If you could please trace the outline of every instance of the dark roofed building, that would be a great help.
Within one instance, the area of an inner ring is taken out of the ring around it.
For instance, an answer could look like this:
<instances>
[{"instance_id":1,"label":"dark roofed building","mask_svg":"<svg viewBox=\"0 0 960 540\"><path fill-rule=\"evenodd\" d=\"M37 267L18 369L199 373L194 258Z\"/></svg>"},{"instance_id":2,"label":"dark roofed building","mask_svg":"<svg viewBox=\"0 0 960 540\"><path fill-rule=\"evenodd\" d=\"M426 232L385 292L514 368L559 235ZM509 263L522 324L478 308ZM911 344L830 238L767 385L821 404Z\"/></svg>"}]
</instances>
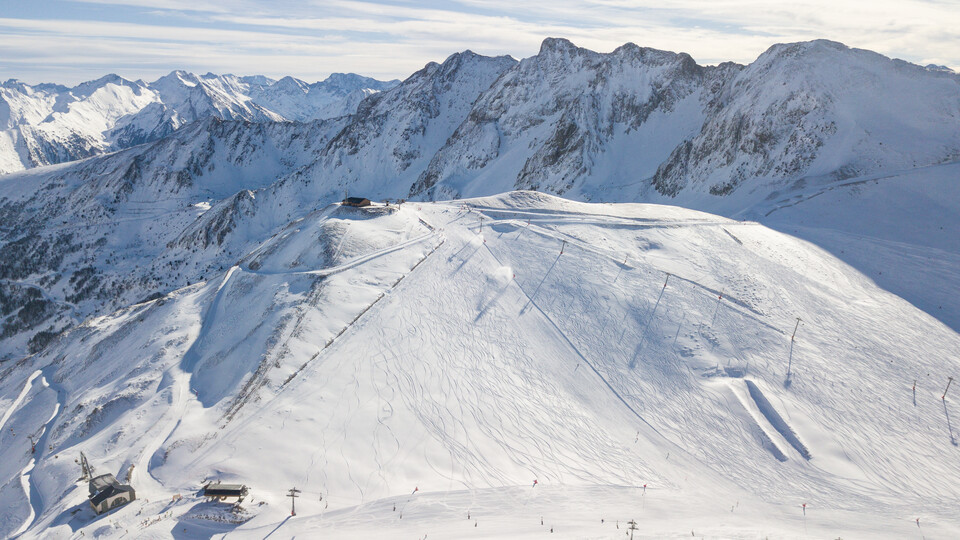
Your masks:
<instances>
[{"instance_id":1,"label":"dark roofed building","mask_svg":"<svg viewBox=\"0 0 960 540\"><path fill-rule=\"evenodd\" d=\"M113 475L108 473L94 478L89 481L89 487L90 495L89 500L91 505L98 514L102 514L112 509L129 503L136 499L135 490L129 485L120 484Z\"/></svg>"},{"instance_id":2,"label":"dark roofed building","mask_svg":"<svg viewBox=\"0 0 960 540\"><path fill-rule=\"evenodd\" d=\"M222 501L235 498L239 503L247 494L249 490L247 486L240 484L218 484L207 484L203 490L203 496L216 500Z\"/></svg>"},{"instance_id":3,"label":"dark roofed building","mask_svg":"<svg viewBox=\"0 0 960 540\"><path fill-rule=\"evenodd\" d=\"M342 204L347 206L360 207L365 207L371 205L371 201L367 198L355 197L348 197L343 200Z\"/></svg>"}]
</instances>

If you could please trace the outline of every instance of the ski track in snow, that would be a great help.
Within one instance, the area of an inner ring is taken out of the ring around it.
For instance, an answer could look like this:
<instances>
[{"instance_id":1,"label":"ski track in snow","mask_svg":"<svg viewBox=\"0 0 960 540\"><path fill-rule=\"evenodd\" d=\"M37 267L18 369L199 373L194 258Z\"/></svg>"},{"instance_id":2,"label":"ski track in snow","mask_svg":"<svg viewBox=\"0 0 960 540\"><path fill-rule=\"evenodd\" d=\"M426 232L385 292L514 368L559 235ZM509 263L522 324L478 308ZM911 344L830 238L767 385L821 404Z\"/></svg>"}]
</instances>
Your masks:
<instances>
[{"instance_id":1,"label":"ski track in snow","mask_svg":"<svg viewBox=\"0 0 960 540\"><path fill-rule=\"evenodd\" d=\"M0 421L0 431L4 428L6 423L14 412L23 402L30 389L32 388L34 380L43 374L41 370L37 370L32 374L25 383L19 395L11 404Z\"/></svg>"},{"instance_id":2,"label":"ski track in snow","mask_svg":"<svg viewBox=\"0 0 960 540\"><path fill-rule=\"evenodd\" d=\"M534 222L532 221L520 232L530 229L534 233L568 243L581 249L601 255L613 261L618 261L622 253L617 253L600 249L587 243L572 235L557 233L555 229L548 227L532 227ZM730 235L723 227L732 225L755 226L756 224L748 223L715 221L685 222L660 220L649 226L629 226L629 230L641 230L645 228L672 228L710 226L717 226ZM749 306L730 294L723 294L724 298L729 302L752 313L756 322L762 324L775 331L783 332L779 329L771 326L759 319L763 314L758 313ZM673 277L688 282L715 296L721 295L723 291L712 288L694 280L674 273L669 273ZM579 224L591 224L605 226L609 221L601 220L594 222L571 220ZM496 222L517 226L517 222L510 219ZM546 223L560 223L551 219Z\"/></svg>"},{"instance_id":3,"label":"ski track in snow","mask_svg":"<svg viewBox=\"0 0 960 540\"><path fill-rule=\"evenodd\" d=\"M752 322L759 323L763 327L769 330L774 331L778 334L783 335L783 330L771 327L768 325L757 319L759 314L755 313L746 313L740 312L739 314L743 317L747 319L752 319ZM731 308L731 304L723 303L714 299L715 306L710 306L715 308L710 311L714 314L711 319L716 319L719 312L720 314L719 308L722 306L726 306L727 310ZM696 282L697 281L681 278L682 280L686 281L703 290L711 294L710 296L717 294L716 290L704 286ZM541 279L541 284L548 278L551 272L554 265L552 265L544 275ZM723 294L723 300L729 301L731 298L731 294ZM594 252L599 251L594 248L590 247L584 248ZM649 323L654 321L647 321L647 325L640 325L644 328L649 328ZM702 331L703 323L699 327L698 334ZM729 459L736 459L735 455L731 455ZM693 390L701 393L707 389L701 390ZM643 337L645 334L644 332L640 337L642 343ZM714 320L711 326L718 321ZM579 297L582 295L574 295L574 297ZM737 305L740 303L736 302L732 305ZM542 312L542 307L538 306ZM706 224L711 226L714 224ZM611 260L614 256L610 256ZM677 331L679 334L679 327ZM550 235L556 238L556 236ZM643 322L642 320L637 322ZM621 339L623 337L621 334ZM736 310L733 312L736 313ZM562 259L562 255L560 258Z\"/></svg>"},{"instance_id":4,"label":"ski track in snow","mask_svg":"<svg viewBox=\"0 0 960 540\"><path fill-rule=\"evenodd\" d=\"M533 295L528 296L529 301L537 310L553 327L579 359L588 366L591 370L621 403L647 427L659 436L663 435L640 415L607 380L597 369L591 361L586 358L583 354L549 315L546 314L534 300L536 290ZM488 248L488 252L500 263L501 261ZM522 291L524 289L517 284ZM549 270L544 278L549 274Z\"/></svg>"},{"instance_id":5,"label":"ski track in snow","mask_svg":"<svg viewBox=\"0 0 960 540\"><path fill-rule=\"evenodd\" d=\"M242 271L257 275L298 275L329 276L357 267L373 260L401 250L429 239L434 238L436 234L431 232L393 246L387 247L356 258L337 266L317 270L313 270L273 272L258 270L244 269Z\"/></svg>"},{"instance_id":6,"label":"ski track in snow","mask_svg":"<svg viewBox=\"0 0 960 540\"><path fill-rule=\"evenodd\" d=\"M57 419L64 404L64 395L61 388L51 386L42 370L38 370L31 377L25 387L26 391L39 374L40 381L44 388L52 389L56 393L57 399L52 413L49 418L38 431L39 435L34 444L37 450L31 458L29 464L21 473L21 481L30 509L30 513L18 530L13 533L12 537L18 537L29 529L44 510L45 506L43 498L33 479L33 474L38 458L42 458L47 452L47 442L51 424ZM20 395L25 396L25 392Z\"/></svg>"},{"instance_id":7,"label":"ski track in snow","mask_svg":"<svg viewBox=\"0 0 960 540\"><path fill-rule=\"evenodd\" d=\"M768 217L776 212L808 201L833 190L865 184L871 182L875 182L895 180L906 175L958 164L960 160L955 160L934 164L893 171L889 171L838 181L824 185L817 185L807 189L792 193L790 198L777 201L772 206L763 216Z\"/></svg>"},{"instance_id":8,"label":"ski track in snow","mask_svg":"<svg viewBox=\"0 0 960 540\"><path fill-rule=\"evenodd\" d=\"M138 494L142 488L139 486L146 482L148 486L141 491L145 495L159 499L164 497L166 493L162 484L155 474L156 463L160 458L161 450L165 442L169 440L183 419L187 404L189 389L189 379L186 373L171 373L177 368L172 368L168 374L173 379L169 386L171 407L163 424L156 424L154 428L157 433L143 448L134 468L133 478L138 484ZM140 475L138 471L147 471L146 475Z\"/></svg>"}]
</instances>

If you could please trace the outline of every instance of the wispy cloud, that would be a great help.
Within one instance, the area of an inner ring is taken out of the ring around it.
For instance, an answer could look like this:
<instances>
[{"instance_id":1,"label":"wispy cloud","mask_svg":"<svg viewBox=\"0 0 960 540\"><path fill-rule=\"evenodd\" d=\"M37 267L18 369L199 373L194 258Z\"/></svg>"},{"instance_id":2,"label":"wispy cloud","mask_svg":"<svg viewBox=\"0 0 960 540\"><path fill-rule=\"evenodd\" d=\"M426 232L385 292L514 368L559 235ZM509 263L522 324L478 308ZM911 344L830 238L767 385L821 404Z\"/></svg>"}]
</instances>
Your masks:
<instances>
[{"instance_id":1,"label":"wispy cloud","mask_svg":"<svg viewBox=\"0 0 960 540\"><path fill-rule=\"evenodd\" d=\"M55 20L17 3L0 18L0 76L71 83L112 71L131 78L150 78L177 68L201 71L294 75L309 80L318 80L335 71L352 71L383 78L405 77L426 63L468 48L482 54L509 54L519 58L535 54L544 36L561 36L594 50L609 51L626 42L689 53L701 63L749 62L773 43L827 38L920 63L939 63L960 69L960 6L929 0L876 0L870 3L839 0L796 0L788 4L757 0L617 0L532 0L453 0L445 2L404 2L397 0L316 0L312 2L289 0L50 0L58 3Z\"/></svg>"}]
</instances>

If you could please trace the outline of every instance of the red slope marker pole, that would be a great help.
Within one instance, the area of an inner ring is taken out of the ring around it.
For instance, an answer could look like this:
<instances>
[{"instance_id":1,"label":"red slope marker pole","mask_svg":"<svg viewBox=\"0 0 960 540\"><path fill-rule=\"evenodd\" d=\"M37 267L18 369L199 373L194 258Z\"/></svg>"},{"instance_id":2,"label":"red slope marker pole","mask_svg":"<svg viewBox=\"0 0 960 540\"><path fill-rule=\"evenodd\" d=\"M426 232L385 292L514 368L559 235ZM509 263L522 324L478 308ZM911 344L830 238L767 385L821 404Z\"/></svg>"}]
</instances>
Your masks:
<instances>
[{"instance_id":1,"label":"red slope marker pole","mask_svg":"<svg viewBox=\"0 0 960 540\"><path fill-rule=\"evenodd\" d=\"M948 377L948 384L942 396L942 400L945 400L945 397L953 380L953 377Z\"/></svg>"}]
</instances>

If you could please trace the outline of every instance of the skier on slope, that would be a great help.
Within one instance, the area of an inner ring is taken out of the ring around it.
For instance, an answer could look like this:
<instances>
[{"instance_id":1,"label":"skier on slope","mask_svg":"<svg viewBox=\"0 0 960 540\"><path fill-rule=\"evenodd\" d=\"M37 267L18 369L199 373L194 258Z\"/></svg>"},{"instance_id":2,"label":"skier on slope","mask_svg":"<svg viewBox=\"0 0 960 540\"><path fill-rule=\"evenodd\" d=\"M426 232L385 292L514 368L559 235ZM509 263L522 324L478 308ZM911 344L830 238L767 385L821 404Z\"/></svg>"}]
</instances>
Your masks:
<instances>
[{"instance_id":1,"label":"skier on slope","mask_svg":"<svg viewBox=\"0 0 960 540\"><path fill-rule=\"evenodd\" d=\"M531 487L536 487L538 483L537 479L534 479L533 482L533 486Z\"/></svg>"}]
</instances>

